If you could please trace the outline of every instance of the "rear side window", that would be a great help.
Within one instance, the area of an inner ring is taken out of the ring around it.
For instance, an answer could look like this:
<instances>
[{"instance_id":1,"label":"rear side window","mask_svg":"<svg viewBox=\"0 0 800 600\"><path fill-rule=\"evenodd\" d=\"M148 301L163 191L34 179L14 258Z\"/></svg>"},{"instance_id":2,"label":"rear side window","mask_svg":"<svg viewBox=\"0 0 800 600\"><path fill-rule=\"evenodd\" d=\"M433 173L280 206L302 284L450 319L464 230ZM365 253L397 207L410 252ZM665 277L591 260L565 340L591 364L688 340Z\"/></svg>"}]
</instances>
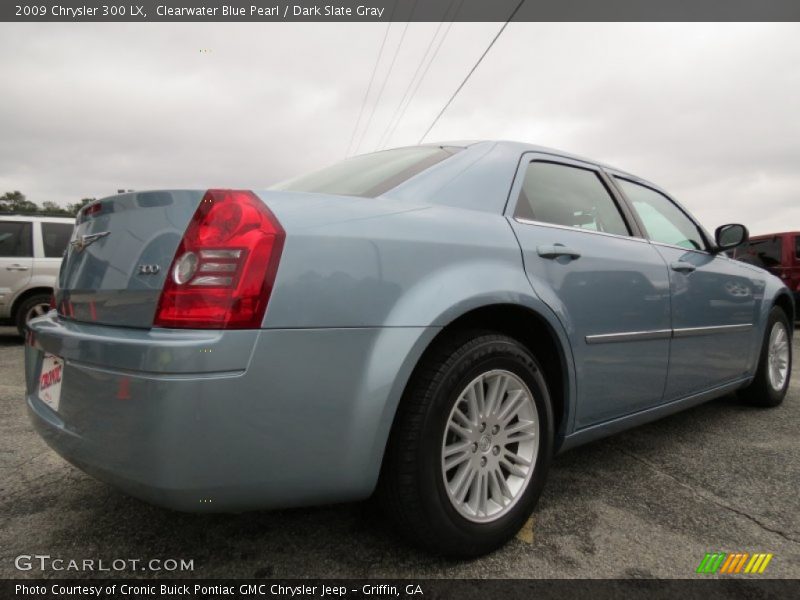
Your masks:
<instances>
[{"instance_id":1,"label":"rear side window","mask_svg":"<svg viewBox=\"0 0 800 600\"><path fill-rule=\"evenodd\" d=\"M528 165L516 209L515 217L541 222L626 236L631 235L616 204L597 173L592 170L552 163L536 161Z\"/></svg>"},{"instance_id":2,"label":"rear side window","mask_svg":"<svg viewBox=\"0 0 800 600\"><path fill-rule=\"evenodd\" d=\"M795 257L800 260L800 236L796 236L795 239Z\"/></svg>"},{"instance_id":3,"label":"rear side window","mask_svg":"<svg viewBox=\"0 0 800 600\"><path fill-rule=\"evenodd\" d=\"M312 192L371 197L375 197L395 187L433 165L447 158L461 149L430 146L417 146L389 150L352 157L316 172L274 185L271 189L302 192Z\"/></svg>"},{"instance_id":4,"label":"rear side window","mask_svg":"<svg viewBox=\"0 0 800 600\"><path fill-rule=\"evenodd\" d=\"M689 249L704 250L706 246L704 239L699 229L691 219L669 199L662 194L644 186L623 179L617 178L616 180L633 205L641 220L651 240L657 242Z\"/></svg>"},{"instance_id":5,"label":"rear side window","mask_svg":"<svg viewBox=\"0 0 800 600\"><path fill-rule=\"evenodd\" d=\"M749 240L748 244L736 250L736 258L744 262L765 268L775 267L781 265L781 256L782 240L778 236L773 238Z\"/></svg>"},{"instance_id":6,"label":"rear side window","mask_svg":"<svg viewBox=\"0 0 800 600\"><path fill-rule=\"evenodd\" d=\"M0 257L32 257L32 227L30 222L0 221Z\"/></svg>"},{"instance_id":7,"label":"rear side window","mask_svg":"<svg viewBox=\"0 0 800 600\"><path fill-rule=\"evenodd\" d=\"M42 228L43 244L45 257L61 258L63 255L72 234L73 228L73 224L63 223L54 223L42 222Z\"/></svg>"}]
</instances>

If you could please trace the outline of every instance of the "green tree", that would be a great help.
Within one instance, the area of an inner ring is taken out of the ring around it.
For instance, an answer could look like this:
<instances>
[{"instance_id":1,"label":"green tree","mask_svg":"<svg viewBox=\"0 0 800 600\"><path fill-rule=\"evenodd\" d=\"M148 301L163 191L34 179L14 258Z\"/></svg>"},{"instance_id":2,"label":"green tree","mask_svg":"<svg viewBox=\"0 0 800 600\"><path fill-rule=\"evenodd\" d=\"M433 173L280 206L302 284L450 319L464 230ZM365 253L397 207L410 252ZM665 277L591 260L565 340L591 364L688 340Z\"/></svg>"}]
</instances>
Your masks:
<instances>
[{"instance_id":1,"label":"green tree","mask_svg":"<svg viewBox=\"0 0 800 600\"><path fill-rule=\"evenodd\" d=\"M24 194L17 190L11 192L7 192L2 196L0 196L0 211L7 212L19 212L34 213L40 210L38 206L33 202L27 200Z\"/></svg>"},{"instance_id":2,"label":"green tree","mask_svg":"<svg viewBox=\"0 0 800 600\"><path fill-rule=\"evenodd\" d=\"M65 208L52 201L45 201L42 205L42 212L53 215L63 215L68 216L72 214L67 207Z\"/></svg>"}]
</instances>

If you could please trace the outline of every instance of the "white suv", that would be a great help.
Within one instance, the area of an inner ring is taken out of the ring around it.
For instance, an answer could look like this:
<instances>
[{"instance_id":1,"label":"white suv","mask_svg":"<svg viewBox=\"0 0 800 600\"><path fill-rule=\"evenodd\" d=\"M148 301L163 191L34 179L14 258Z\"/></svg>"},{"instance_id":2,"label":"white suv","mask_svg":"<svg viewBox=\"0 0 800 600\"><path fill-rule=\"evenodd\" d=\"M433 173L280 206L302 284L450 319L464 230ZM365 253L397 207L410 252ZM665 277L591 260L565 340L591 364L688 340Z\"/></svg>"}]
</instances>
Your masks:
<instances>
[{"instance_id":1,"label":"white suv","mask_svg":"<svg viewBox=\"0 0 800 600\"><path fill-rule=\"evenodd\" d=\"M71 237L75 219L38 216L13 216L0 213L0 320L11 321L23 336L27 321L48 311L51 296L64 252Z\"/></svg>"}]
</instances>

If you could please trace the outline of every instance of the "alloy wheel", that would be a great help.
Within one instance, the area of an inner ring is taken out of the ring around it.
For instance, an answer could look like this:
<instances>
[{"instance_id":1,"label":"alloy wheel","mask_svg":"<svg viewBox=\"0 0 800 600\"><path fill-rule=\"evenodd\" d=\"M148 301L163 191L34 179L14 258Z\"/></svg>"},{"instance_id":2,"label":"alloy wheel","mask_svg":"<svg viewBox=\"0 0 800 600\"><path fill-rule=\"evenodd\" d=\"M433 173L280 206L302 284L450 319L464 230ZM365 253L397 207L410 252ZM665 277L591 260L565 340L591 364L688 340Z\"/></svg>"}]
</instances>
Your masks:
<instances>
[{"instance_id":1,"label":"alloy wheel","mask_svg":"<svg viewBox=\"0 0 800 600\"><path fill-rule=\"evenodd\" d=\"M441 458L442 475L449 500L460 515L473 522L492 522L507 514L526 490L535 467L539 444L540 426L536 404L529 388L518 376L508 370L491 370L480 375L471 381L459 395L450 413L442 441Z\"/></svg>"},{"instance_id":2,"label":"alloy wheel","mask_svg":"<svg viewBox=\"0 0 800 600\"><path fill-rule=\"evenodd\" d=\"M775 322L770 333L768 349L768 376L770 384L775 390L782 390L786 382L789 366L789 340L786 329L781 322Z\"/></svg>"}]
</instances>

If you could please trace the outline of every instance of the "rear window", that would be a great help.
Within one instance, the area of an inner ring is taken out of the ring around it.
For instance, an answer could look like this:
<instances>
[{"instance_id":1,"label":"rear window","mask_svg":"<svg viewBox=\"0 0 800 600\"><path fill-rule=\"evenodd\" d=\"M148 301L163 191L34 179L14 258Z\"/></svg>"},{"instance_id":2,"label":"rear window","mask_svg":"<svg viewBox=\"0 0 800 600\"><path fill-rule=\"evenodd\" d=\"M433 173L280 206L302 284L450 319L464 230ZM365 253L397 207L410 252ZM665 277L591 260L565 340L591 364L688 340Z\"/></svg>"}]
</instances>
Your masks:
<instances>
[{"instance_id":1,"label":"rear window","mask_svg":"<svg viewBox=\"0 0 800 600\"><path fill-rule=\"evenodd\" d=\"M42 228L43 244L45 257L61 258L63 255L71 236L73 229L73 224L67 223L56 223L42 222Z\"/></svg>"},{"instance_id":2,"label":"rear window","mask_svg":"<svg viewBox=\"0 0 800 600\"><path fill-rule=\"evenodd\" d=\"M370 197L375 197L395 187L433 165L456 153L460 148L446 148L431 146L417 146L389 150L352 157L321 170L275 185L271 189L288 191L324 193Z\"/></svg>"},{"instance_id":3,"label":"rear window","mask_svg":"<svg viewBox=\"0 0 800 600\"><path fill-rule=\"evenodd\" d=\"M30 222L0 221L0 257L32 257L32 228Z\"/></svg>"},{"instance_id":4,"label":"rear window","mask_svg":"<svg viewBox=\"0 0 800 600\"><path fill-rule=\"evenodd\" d=\"M745 245L736 249L736 259L765 268L780 266L781 262L781 238L777 237L772 238L751 240Z\"/></svg>"}]
</instances>

